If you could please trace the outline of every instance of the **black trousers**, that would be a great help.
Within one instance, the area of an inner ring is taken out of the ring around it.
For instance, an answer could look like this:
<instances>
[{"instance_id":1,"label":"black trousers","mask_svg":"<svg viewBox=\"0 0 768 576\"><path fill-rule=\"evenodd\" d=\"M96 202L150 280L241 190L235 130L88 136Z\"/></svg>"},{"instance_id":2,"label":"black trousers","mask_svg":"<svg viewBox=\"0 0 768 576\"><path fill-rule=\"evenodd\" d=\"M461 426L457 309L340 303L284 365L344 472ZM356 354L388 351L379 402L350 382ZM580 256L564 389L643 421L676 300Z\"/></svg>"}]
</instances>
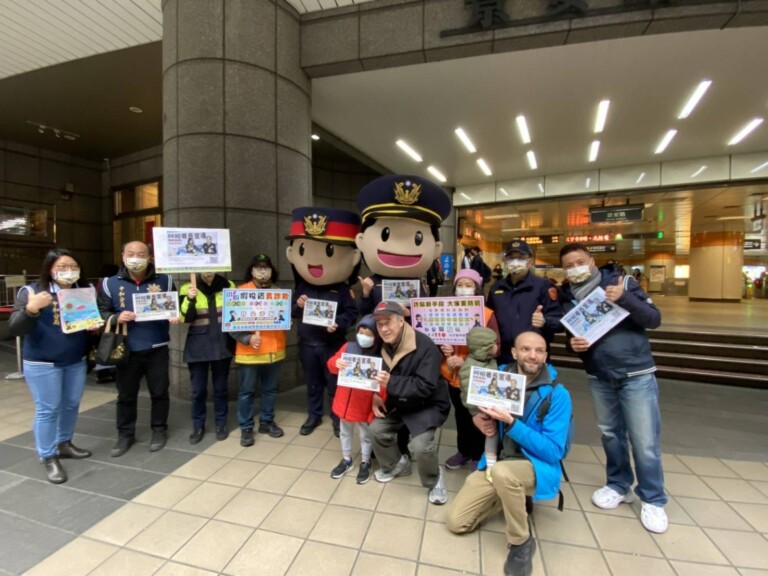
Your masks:
<instances>
[{"instance_id":1,"label":"black trousers","mask_svg":"<svg viewBox=\"0 0 768 576\"><path fill-rule=\"evenodd\" d=\"M441 378L441 384L448 386L450 397L453 405L457 431L457 441L458 451L463 455L477 461L481 458L485 448L485 436L477 428L473 423L472 416L461 400L461 389L449 385L445 380Z\"/></svg>"},{"instance_id":2,"label":"black trousers","mask_svg":"<svg viewBox=\"0 0 768 576\"><path fill-rule=\"evenodd\" d=\"M217 427L225 427L227 423L228 407L228 378L232 357L213 361L189 362L188 366L190 374L191 392L192 399L191 414L194 428L204 428L206 420L206 406L208 391L208 379L209 367L212 377L215 423Z\"/></svg>"},{"instance_id":3,"label":"black trousers","mask_svg":"<svg viewBox=\"0 0 768 576\"><path fill-rule=\"evenodd\" d=\"M329 372L326 365L329 358L333 356L338 348L323 346L311 346L300 343L299 348L300 358L307 387L308 411L308 418L314 420L320 419L324 413L324 391L327 390L329 409L334 427L339 425L339 419L331 411L337 383L337 377Z\"/></svg>"},{"instance_id":4,"label":"black trousers","mask_svg":"<svg viewBox=\"0 0 768 576\"><path fill-rule=\"evenodd\" d=\"M135 436L135 429L137 417L137 403L140 384L142 377L146 377L147 384L151 399L151 426L153 430L166 430L169 410L169 353L167 345L139 352L132 352L128 363L117 368L117 386L118 394L116 411L118 435L122 438Z\"/></svg>"}]
</instances>

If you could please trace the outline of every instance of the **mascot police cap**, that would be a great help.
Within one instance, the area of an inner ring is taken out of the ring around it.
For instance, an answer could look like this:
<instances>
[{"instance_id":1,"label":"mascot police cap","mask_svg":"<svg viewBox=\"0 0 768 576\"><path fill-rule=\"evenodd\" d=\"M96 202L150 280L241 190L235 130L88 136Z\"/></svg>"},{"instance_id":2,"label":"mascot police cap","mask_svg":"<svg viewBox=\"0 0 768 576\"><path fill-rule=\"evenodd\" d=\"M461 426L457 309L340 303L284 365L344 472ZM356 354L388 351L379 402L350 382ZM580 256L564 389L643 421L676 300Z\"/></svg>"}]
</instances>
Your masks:
<instances>
[{"instance_id":1,"label":"mascot police cap","mask_svg":"<svg viewBox=\"0 0 768 576\"><path fill-rule=\"evenodd\" d=\"M360 216L353 212L345 210L332 208L300 207L292 210L292 220L287 240L291 240L303 238L336 244L347 245L354 245L356 236L360 231Z\"/></svg>"},{"instance_id":2,"label":"mascot police cap","mask_svg":"<svg viewBox=\"0 0 768 576\"><path fill-rule=\"evenodd\" d=\"M363 224L370 219L374 219L387 217L416 219L438 227L451 212L451 200L442 188L425 178L412 175L387 175L376 179L365 185L361 190L358 197L358 207L362 215Z\"/></svg>"}]
</instances>

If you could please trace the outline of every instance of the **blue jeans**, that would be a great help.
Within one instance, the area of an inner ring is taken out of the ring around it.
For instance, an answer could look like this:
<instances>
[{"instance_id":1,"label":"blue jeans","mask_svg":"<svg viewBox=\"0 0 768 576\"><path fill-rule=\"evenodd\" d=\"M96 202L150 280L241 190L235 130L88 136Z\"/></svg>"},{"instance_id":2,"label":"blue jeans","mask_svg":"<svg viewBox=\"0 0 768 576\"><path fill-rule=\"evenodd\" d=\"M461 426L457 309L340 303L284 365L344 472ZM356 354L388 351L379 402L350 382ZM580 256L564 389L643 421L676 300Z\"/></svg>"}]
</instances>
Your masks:
<instances>
[{"instance_id":1,"label":"blue jeans","mask_svg":"<svg viewBox=\"0 0 768 576\"><path fill-rule=\"evenodd\" d=\"M666 505L660 443L661 427L659 405L659 393L655 375L651 373L630 377L617 381L605 381L590 377L589 382L593 398L598 427L602 435L602 441L606 456L607 486L622 494L626 494L632 486L634 479L629 453L628 441L631 445L637 479L636 493L643 502L661 506Z\"/></svg>"},{"instance_id":2,"label":"blue jeans","mask_svg":"<svg viewBox=\"0 0 768 576\"><path fill-rule=\"evenodd\" d=\"M278 380L283 361L279 361L269 364L238 364L238 371L239 385L237 405L237 411L239 426L242 430L254 428L254 406L257 381L260 381L261 387L260 412L259 418L260 422L273 422L275 417L274 413L278 387Z\"/></svg>"},{"instance_id":3,"label":"blue jeans","mask_svg":"<svg viewBox=\"0 0 768 576\"><path fill-rule=\"evenodd\" d=\"M51 364L35 364L24 361L23 366L24 377L31 392L35 405L35 415L33 428L37 452L41 460L56 456L58 444L72 439L86 380L86 360L63 367L57 367Z\"/></svg>"}]
</instances>

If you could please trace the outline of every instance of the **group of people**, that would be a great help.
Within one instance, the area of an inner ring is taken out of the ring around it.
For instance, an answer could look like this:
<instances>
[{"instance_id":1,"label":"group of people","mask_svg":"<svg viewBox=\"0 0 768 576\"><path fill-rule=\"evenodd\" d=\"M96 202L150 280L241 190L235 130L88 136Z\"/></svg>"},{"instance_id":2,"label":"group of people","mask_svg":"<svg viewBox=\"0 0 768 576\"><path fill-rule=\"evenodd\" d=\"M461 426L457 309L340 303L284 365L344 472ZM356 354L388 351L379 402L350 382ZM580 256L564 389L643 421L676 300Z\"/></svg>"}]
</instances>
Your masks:
<instances>
[{"instance_id":1,"label":"group of people","mask_svg":"<svg viewBox=\"0 0 768 576\"><path fill-rule=\"evenodd\" d=\"M307 418L299 433L309 435L322 423L327 393L334 432L340 439L342 459L330 474L338 479L353 469L352 430L358 424L362 452L356 481L363 485L372 475L381 483L412 473L412 457L431 504L446 503L445 472L438 459L435 434L454 407L458 451L443 464L451 471L468 464L473 468L447 516L447 527L456 534L474 530L484 518L502 508L509 547L505 574L530 574L535 543L530 534L525 498L550 499L560 487L560 463L567 450L572 416L570 395L547 360L550 342L561 327L560 318L600 285L609 301L626 309L630 315L595 343L568 334L568 346L580 356L586 369L606 456L606 484L593 493L592 502L600 508L611 509L638 496L642 500L641 521L650 532L665 532L667 526L660 446L660 421L655 369L646 330L660 326L660 313L633 278L598 268L585 245L568 243L559 254L568 281L559 289L532 273L533 252L525 241L511 241L503 254L504 275L489 287L482 330L489 330L498 370L526 376L524 414L516 416L500 407L469 409L462 398L461 370L470 355L467 346L438 346L411 326L408 306L381 298L381 282L386 272L412 260L432 263L441 250L438 227L451 209L443 191L422 178L391 176L373 182L359 216L339 210L295 209L286 254L295 276L291 317L298 321L299 354L307 387ZM224 288L265 289L277 282L277 270L268 254L254 255L239 286L216 273L203 273L180 288L180 319L189 325L184 351L192 389L192 444L200 442L205 434L208 373L212 374L215 431L218 440L228 438L228 374L233 357L238 369L237 417L242 447L254 445L256 432L279 438L284 432L275 421L275 403L286 347L284 330L223 333L221 316ZM79 262L71 252L57 248L47 255L39 281L20 290L10 322L11 334L24 335L24 372L36 405L35 437L38 453L51 483L67 481L61 458L87 458L91 453L71 443L86 374L87 333L64 334L57 323L55 292L82 286ZM159 451L166 445L169 404L169 320L135 322L131 295L174 290L172 278L155 271L147 244L135 240L124 245L120 272L103 280L97 303L103 319L113 325L128 324L130 359L117 369L117 440L110 455L123 456L136 441L137 399L141 378L146 378L151 399L149 451ZM382 369L371 375L379 391L336 387L336 374L345 369L344 352L382 358ZM304 305L310 298L337 302L337 314L331 327L301 323ZM471 266L459 270L454 279L454 296L482 295L484 277ZM358 277L361 251L374 275ZM260 383L261 392L258 427L255 420L255 394ZM346 341L347 329L354 329L354 339Z\"/></svg>"}]
</instances>

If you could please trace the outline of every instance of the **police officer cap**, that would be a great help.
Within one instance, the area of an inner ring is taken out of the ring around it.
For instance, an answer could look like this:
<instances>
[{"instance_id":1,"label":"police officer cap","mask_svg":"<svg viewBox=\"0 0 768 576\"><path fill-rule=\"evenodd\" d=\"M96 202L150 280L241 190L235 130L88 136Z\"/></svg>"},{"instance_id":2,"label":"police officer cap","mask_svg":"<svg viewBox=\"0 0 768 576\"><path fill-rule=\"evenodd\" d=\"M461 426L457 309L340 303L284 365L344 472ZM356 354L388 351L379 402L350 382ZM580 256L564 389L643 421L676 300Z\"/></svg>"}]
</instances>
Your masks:
<instances>
[{"instance_id":1,"label":"police officer cap","mask_svg":"<svg viewBox=\"0 0 768 576\"><path fill-rule=\"evenodd\" d=\"M384 217L395 217L410 218L422 221L432 225L440 225L451 212L451 200L442 188L425 178L412 175L387 175L376 179L365 185L360 191L358 198L358 207L362 215L362 221L365 225L366 220Z\"/></svg>"},{"instance_id":2,"label":"police officer cap","mask_svg":"<svg viewBox=\"0 0 768 576\"><path fill-rule=\"evenodd\" d=\"M360 218L357 213L341 209L312 207L300 207L292 210L292 220L289 233L285 238L289 240L304 238L336 244L354 245L356 236L360 231Z\"/></svg>"},{"instance_id":3,"label":"police officer cap","mask_svg":"<svg viewBox=\"0 0 768 576\"><path fill-rule=\"evenodd\" d=\"M532 251L528 243L522 240L512 240L507 246L505 252L505 257L508 257L512 253L517 252L529 257L533 256L532 255Z\"/></svg>"}]
</instances>

